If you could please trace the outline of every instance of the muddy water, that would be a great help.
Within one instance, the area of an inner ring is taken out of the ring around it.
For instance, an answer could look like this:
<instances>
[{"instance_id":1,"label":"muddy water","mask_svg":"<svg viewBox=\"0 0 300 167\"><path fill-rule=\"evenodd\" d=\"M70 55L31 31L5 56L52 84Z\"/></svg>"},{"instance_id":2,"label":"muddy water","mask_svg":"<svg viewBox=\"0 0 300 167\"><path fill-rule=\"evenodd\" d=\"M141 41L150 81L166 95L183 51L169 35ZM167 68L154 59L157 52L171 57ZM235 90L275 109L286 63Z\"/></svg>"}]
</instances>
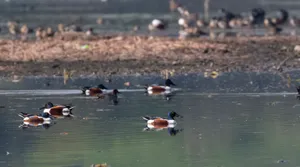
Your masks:
<instances>
[{"instance_id":1,"label":"muddy water","mask_svg":"<svg viewBox=\"0 0 300 167\"><path fill-rule=\"evenodd\" d=\"M295 92L292 86L296 85L297 75L291 75L292 84L290 88L282 83L278 76L270 75L252 77L252 84L256 84L260 87L259 91L251 88L242 89L243 80L235 74L229 74L216 79L199 78L189 76L185 76L185 81L180 77L174 77L173 81L181 88L174 92L169 101L163 96L148 96L138 87L124 88L122 79L113 79L111 85L120 88L121 93L118 105L114 105L106 99L98 99L81 96L79 89L71 89L84 84L80 79L63 85L54 78L46 80L53 84L52 88L44 89L42 84L46 79L27 78L18 83L10 84L11 90L2 88L0 95L0 122L0 166L51 167L86 167L96 163L106 163L112 166L150 167L154 165L159 166L188 166L192 167L207 166L300 166L300 161L297 157L300 149L300 137L298 132L300 127L299 118L300 103L295 97ZM75 117L71 119L56 119L52 125L48 128L39 127L19 128L22 123L21 118L16 115L20 112L36 113L40 112L38 108L48 101L61 104L72 104L76 106L73 112ZM145 115L166 117L168 112L173 110L185 117L177 120L178 124L172 129L144 131L145 122L141 117ZM140 78L128 77L132 83L150 81L160 83L158 77ZM102 81L95 79L85 79L86 85ZM234 88L223 84L233 82L238 83ZM227 91L220 89L220 85L227 87ZM6 82L2 81L3 88ZM203 87L198 88L201 82ZM265 87L266 83L270 87Z\"/></svg>"}]
</instances>

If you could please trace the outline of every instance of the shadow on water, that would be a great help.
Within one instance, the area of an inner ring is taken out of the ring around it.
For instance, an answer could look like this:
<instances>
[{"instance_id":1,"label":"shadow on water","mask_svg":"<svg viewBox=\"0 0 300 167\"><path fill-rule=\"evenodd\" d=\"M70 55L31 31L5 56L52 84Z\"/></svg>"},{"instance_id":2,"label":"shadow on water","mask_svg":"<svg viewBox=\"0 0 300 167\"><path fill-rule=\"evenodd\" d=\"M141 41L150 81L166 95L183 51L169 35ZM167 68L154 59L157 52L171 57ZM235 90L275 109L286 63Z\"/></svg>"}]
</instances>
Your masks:
<instances>
[{"instance_id":1,"label":"shadow on water","mask_svg":"<svg viewBox=\"0 0 300 167\"><path fill-rule=\"evenodd\" d=\"M43 83L50 78L34 77L23 78L20 82L11 82L5 79L1 79L0 104L5 107L0 108L2 126L0 126L0 166L26 166L35 167L80 166L84 167L99 163L106 163L112 166L152 167L154 162L160 166L247 166L278 166L284 164L291 166L298 166L300 162L296 155L300 154L299 113L300 101L296 99L296 91L295 87L298 83L299 73L291 72L287 81L278 75L251 73L232 73L222 74L215 79L204 77L200 74L193 74L186 76L173 76L172 81L177 84L178 91L171 95L171 100L167 101L165 95L157 96L145 96L145 91L140 85L155 83L165 83L161 77L153 76L141 76L113 77L111 84L105 83L105 79L99 78L76 78L69 81L64 86L62 78L52 78L48 88ZM18 116L19 112L36 113L42 112L38 109L49 101L55 104L72 104L76 106L73 111L74 119L55 119L55 125L47 129L42 127L18 128L22 121ZM80 87L84 85L97 85L102 82L110 89L118 88L120 92L118 105L111 104L108 99L101 99L81 95ZM177 123L175 127L160 129L145 129L146 123L141 117L147 115L165 117L169 111L175 111L185 117L181 119L176 119ZM130 82L130 86L124 86L124 82Z\"/></svg>"}]
</instances>

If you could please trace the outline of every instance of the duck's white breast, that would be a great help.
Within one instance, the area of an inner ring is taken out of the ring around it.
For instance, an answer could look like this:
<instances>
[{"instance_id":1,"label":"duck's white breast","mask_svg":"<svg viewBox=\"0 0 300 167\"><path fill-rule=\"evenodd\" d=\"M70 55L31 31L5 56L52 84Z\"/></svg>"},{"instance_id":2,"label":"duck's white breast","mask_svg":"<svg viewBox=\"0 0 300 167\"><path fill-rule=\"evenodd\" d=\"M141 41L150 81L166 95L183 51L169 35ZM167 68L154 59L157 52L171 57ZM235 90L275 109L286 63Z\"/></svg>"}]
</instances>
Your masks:
<instances>
[{"instance_id":1,"label":"duck's white breast","mask_svg":"<svg viewBox=\"0 0 300 167\"><path fill-rule=\"evenodd\" d=\"M43 112L45 113L49 113L50 115L50 112L51 108L46 108L46 110L45 108Z\"/></svg>"},{"instance_id":2,"label":"duck's white breast","mask_svg":"<svg viewBox=\"0 0 300 167\"><path fill-rule=\"evenodd\" d=\"M148 119L147 124L151 124L155 121L153 120L149 120Z\"/></svg>"},{"instance_id":3,"label":"duck's white breast","mask_svg":"<svg viewBox=\"0 0 300 167\"><path fill-rule=\"evenodd\" d=\"M168 124L176 124L176 121L174 120L168 120Z\"/></svg>"}]
</instances>

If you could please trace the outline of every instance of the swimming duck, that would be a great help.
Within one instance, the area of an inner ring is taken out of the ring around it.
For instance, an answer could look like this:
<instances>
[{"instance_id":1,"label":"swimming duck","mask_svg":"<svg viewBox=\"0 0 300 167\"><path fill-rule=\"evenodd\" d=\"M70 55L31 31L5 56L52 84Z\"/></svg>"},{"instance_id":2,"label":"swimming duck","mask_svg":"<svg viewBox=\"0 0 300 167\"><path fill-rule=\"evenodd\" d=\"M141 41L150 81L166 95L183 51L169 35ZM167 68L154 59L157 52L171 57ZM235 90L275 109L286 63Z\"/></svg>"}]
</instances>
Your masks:
<instances>
[{"instance_id":1,"label":"swimming duck","mask_svg":"<svg viewBox=\"0 0 300 167\"><path fill-rule=\"evenodd\" d=\"M43 109L43 113L47 113L56 118L65 117L72 117L73 115L72 111L74 108L74 106L64 105L54 105L53 103L49 102L47 103L46 103L44 107L43 107L39 109Z\"/></svg>"},{"instance_id":2,"label":"swimming duck","mask_svg":"<svg viewBox=\"0 0 300 167\"><path fill-rule=\"evenodd\" d=\"M107 88L102 84L98 85L97 87L93 87L85 86L82 90L82 94L86 95L87 96L97 96L99 94L103 93L107 91Z\"/></svg>"},{"instance_id":3,"label":"swimming duck","mask_svg":"<svg viewBox=\"0 0 300 167\"><path fill-rule=\"evenodd\" d=\"M147 128L154 129L152 128L159 129L169 128L173 128L175 127L177 123L174 119L175 117L179 117L182 118L184 117L180 115L173 111L168 113L168 117L167 119L159 117L152 117L146 116L142 118L146 121L147 121Z\"/></svg>"},{"instance_id":4,"label":"swimming duck","mask_svg":"<svg viewBox=\"0 0 300 167\"><path fill-rule=\"evenodd\" d=\"M23 125L19 126L21 127L25 127L32 126L36 127L42 125L47 125L51 124L51 121L52 119L49 113L45 113L38 115L30 114L22 112L18 115L23 118Z\"/></svg>"},{"instance_id":5,"label":"swimming duck","mask_svg":"<svg viewBox=\"0 0 300 167\"><path fill-rule=\"evenodd\" d=\"M165 92L170 92L171 90L171 85L176 86L170 79L167 79L165 82L165 86L154 85L148 86L146 84L145 88L148 92L150 94L159 94Z\"/></svg>"}]
</instances>

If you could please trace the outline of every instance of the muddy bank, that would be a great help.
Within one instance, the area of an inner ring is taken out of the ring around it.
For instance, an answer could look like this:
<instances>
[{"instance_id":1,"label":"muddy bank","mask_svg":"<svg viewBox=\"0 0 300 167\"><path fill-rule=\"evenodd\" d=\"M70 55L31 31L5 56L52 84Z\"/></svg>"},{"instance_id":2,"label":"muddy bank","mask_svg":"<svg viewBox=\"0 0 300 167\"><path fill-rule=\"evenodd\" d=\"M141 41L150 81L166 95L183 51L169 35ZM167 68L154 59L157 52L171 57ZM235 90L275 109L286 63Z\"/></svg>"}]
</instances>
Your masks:
<instances>
[{"instance_id":1,"label":"muddy bank","mask_svg":"<svg viewBox=\"0 0 300 167\"><path fill-rule=\"evenodd\" d=\"M271 72L296 69L300 68L300 57L294 50L295 45L300 44L299 38L295 37L284 37L280 36L272 37L251 37L229 38L213 40L200 38L196 39L181 40L164 37L154 37L156 38L135 36L101 37L93 39L71 38L57 38L39 41L22 41L0 40L0 75L4 76L19 75L63 75L63 70L71 71L74 76L86 75L97 75L101 76L106 75L151 74L159 73L163 70L168 70L177 73L183 73L213 71L227 72L232 71L256 71L260 72L273 71Z\"/></svg>"}]
</instances>

